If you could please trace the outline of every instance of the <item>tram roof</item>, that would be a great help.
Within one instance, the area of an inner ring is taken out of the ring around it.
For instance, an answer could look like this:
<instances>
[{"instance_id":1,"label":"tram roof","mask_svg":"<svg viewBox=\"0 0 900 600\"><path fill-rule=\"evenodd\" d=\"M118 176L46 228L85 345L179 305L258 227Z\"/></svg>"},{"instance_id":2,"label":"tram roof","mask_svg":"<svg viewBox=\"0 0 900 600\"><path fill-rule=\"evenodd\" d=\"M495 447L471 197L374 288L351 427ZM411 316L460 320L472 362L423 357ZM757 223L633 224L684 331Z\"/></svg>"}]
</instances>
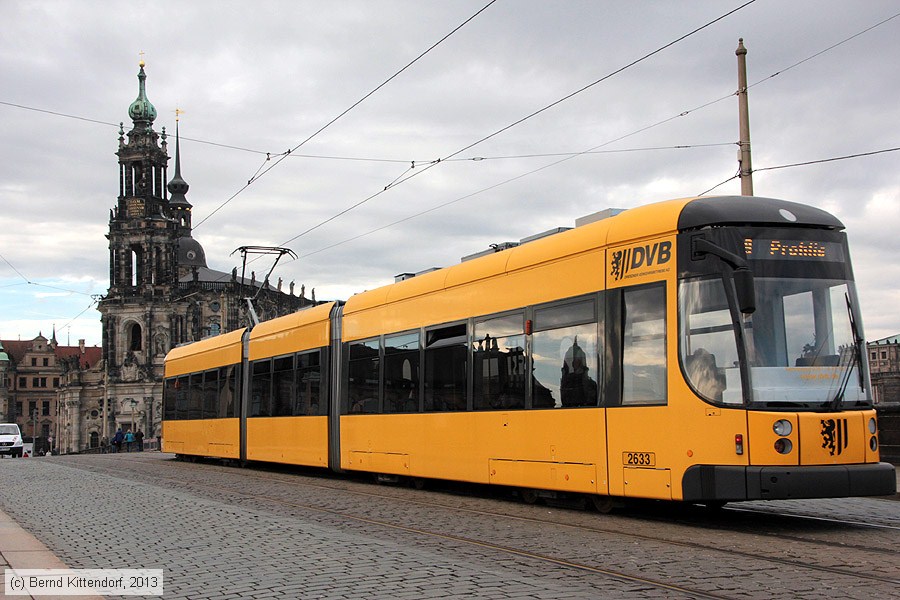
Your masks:
<instances>
[{"instance_id":1,"label":"tram roof","mask_svg":"<svg viewBox=\"0 0 900 600\"><path fill-rule=\"evenodd\" d=\"M835 217L826 211L799 203L769 198L741 196L720 196L716 197L690 197L649 204L619 212L602 219L493 253L355 295L348 300L344 309L345 315L390 302L397 301L475 281L504 273L508 273L600 247L618 245L667 234L710 226L737 225L772 226L808 226L842 230L845 226Z\"/></svg>"}]
</instances>

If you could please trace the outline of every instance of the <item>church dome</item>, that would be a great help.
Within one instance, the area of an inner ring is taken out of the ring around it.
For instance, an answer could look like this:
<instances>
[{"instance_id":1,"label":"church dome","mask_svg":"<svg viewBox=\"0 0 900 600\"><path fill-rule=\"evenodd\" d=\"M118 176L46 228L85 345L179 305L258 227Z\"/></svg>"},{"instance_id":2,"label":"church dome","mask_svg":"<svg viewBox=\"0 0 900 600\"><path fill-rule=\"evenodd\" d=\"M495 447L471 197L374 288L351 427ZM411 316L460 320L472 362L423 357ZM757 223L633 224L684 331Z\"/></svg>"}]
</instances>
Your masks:
<instances>
[{"instance_id":1,"label":"church dome","mask_svg":"<svg viewBox=\"0 0 900 600\"><path fill-rule=\"evenodd\" d=\"M129 107L128 112L135 124L144 123L149 127L158 115L156 109L153 105L147 98L145 88L146 75L144 71L144 64L141 60L138 77L139 81L139 93L137 98L133 101Z\"/></svg>"},{"instance_id":2,"label":"church dome","mask_svg":"<svg viewBox=\"0 0 900 600\"><path fill-rule=\"evenodd\" d=\"M205 252L200 243L191 237L187 236L179 238L178 243L178 265L189 267L207 267Z\"/></svg>"}]
</instances>

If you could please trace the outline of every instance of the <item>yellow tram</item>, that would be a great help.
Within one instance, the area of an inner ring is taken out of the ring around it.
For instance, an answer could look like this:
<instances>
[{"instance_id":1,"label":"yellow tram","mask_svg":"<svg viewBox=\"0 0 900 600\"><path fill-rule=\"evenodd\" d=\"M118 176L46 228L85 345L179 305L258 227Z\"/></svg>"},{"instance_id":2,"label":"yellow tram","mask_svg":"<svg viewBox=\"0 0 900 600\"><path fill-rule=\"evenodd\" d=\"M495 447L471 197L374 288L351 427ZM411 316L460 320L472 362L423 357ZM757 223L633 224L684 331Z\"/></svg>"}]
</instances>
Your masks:
<instances>
[{"instance_id":1,"label":"yellow tram","mask_svg":"<svg viewBox=\"0 0 900 600\"><path fill-rule=\"evenodd\" d=\"M883 495L895 492L895 468L879 461L876 415L872 405L857 299L843 224L825 211L792 202L756 197L685 198L636 208L478 258L267 322L171 350L166 360L163 449L177 454L304 465L398 477L445 479L519 487L530 496L564 492L590 495L602 507L613 498L635 497L712 503L756 499Z\"/></svg>"}]
</instances>

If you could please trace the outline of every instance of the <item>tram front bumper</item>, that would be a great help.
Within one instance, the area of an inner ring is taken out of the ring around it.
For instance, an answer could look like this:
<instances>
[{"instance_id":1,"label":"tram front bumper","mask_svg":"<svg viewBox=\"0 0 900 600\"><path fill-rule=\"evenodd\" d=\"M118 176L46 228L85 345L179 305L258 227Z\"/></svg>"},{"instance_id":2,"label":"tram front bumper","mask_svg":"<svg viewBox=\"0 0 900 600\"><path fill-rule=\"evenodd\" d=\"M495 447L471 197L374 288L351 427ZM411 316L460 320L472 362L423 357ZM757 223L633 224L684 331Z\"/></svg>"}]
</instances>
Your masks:
<instances>
[{"instance_id":1,"label":"tram front bumper","mask_svg":"<svg viewBox=\"0 0 900 600\"><path fill-rule=\"evenodd\" d=\"M682 483L683 499L689 502L756 500L869 496L883 496L896 494L897 488L895 467L887 462L865 464L804 466L753 466L695 465L686 470Z\"/></svg>"}]
</instances>

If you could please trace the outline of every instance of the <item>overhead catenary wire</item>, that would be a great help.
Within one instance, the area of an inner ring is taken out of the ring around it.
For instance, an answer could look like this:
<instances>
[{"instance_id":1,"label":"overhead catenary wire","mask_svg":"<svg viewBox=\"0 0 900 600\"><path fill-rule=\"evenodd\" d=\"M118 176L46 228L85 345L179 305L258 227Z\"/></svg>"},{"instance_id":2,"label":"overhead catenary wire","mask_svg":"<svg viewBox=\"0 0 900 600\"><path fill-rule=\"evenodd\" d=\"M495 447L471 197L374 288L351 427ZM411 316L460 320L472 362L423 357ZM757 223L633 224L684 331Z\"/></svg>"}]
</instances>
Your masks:
<instances>
[{"instance_id":1,"label":"overhead catenary wire","mask_svg":"<svg viewBox=\"0 0 900 600\"><path fill-rule=\"evenodd\" d=\"M807 161L780 165L757 168L753 169L753 173L758 172L776 170L827 163L843 160L872 156L891 152L900 151L900 146L878 150L865 152ZM740 178L740 171L737 174L717 184L711 188L697 195L702 196L735 179Z\"/></svg>"},{"instance_id":2,"label":"overhead catenary wire","mask_svg":"<svg viewBox=\"0 0 900 600\"><path fill-rule=\"evenodd\" d=\"M261 166L251 179L235 193L193 227L195 229L201 225L223 208L253 183L270 171L292 153L307 143L374 94L405 71L435 48L478 16L498 0L492 0L488 3L400 69L365 95L298 144L284 153L280 154L278 159L264 170ZM270 161L271 155L267 154L266 160Z\"/></svg>"},{"instance_id":3,"label":"overhead catenary wire","mask_svg":"<svg viewBox=\"0 0 900 600\"><path fill-rule=\"evenodd\" d=\"M760 84L767 80L782 74L789 70L802 64L834 48L879 26L884 24L900 15L900 13L882 21L842 41L832 45L825 49L811 56L750 85L752 87ZM102 121L39 109L35 109L31 107L0 101L0 104L51 114L57 116L67 117L100 124L118 127L118 124L108 123ZM849 158L893 151L895 149L888 149L869 153L864 153L857 155L850 155L846 157L837 157L830 159L822 159L819 161L811 161L807 163L795 163L791 165L783 165L772 167L768 167L755 169L756 171L767 170L772 170L780 168L788 168L794 166L799 166L834 160L841 160L845 158ZM321 157L310 155L302 155L298 153L292 155L293 157L316 158L329 158L339 160L370 160L384 162L391 162L404 163L409 161L402 159L371 159L352 157ZM232 145L222 144L189 138L181 138L191 140L200 143L261 154L266 154L263 152ZM648 128L659 125L687 114L698 109L724 100L730 98L733 94L728 95L695 109L681 113L666 120L650 126ZM436 207L424 212L430 212L440 207ZM368 234L363 234L352 239L357 239ZM415 217L415 215L403 220L408 220ZM31 284L25 277L25 283ZM454 158L453 160L467 160ZM498 186L491 186L491 188L484 188L491 189ZM473 161L479 157L473 157ZM7 288L12 286L3 286ZM21 284L12 284L15 285L23 285ZM502 182L499 186L506 182ZM472 194L480 193L480 191ZM303 256L310 256L308 254ZM515 179L507 180L511 181Z\"/></svg>"},{"instance_id":4,"label":"overhead catenary wire","mask_svg":"<svg viewBox=\"0 0 900 600\"><path fill-rule=\"evenodd\" d=\"M896 13L813 54L757 81L748 85L748 90L807 62L899 17L900 13ZM338 161L400 163L406 164L413 163L422 164L431 162L431 160L414 160L401 158L339 156L310 154L291 152L290 157L295 158L333 160ZM36 112L118 128L120 124L62 112L45 109L7 101L0 100L0 105ZM182 135L181 140L207 145L262 155L270 157L273 153L262 150L196 138ZM735 92L688 110L647 127L649 128L662 124L728 99L734 96ZM494 157L472 157L470 158L455 158L447 160L486 160ZM509 158L518 158L517 155Z\"/></svg>"},{"instance_id":5,"label":"overhead catenary wire","mask_svg":"<svg viewBox=\"0 0 900 600\"><path fill-rule=\"evenodd\" d=\"M283 246L300 238L377 197L388 190L407 181L452 158L529 120L603 82L633 67L722 20L755 2L755 0L748 1L667 43L616 69L594 81L505 126L461 148L442 158L435 159L423 167L410 174L401 174L382 189L359 201L280 244ZM406 173L414 169L410 168Z\"/></svg>"},{"instance_id":6,"label":"overhead catenary wire","mask_svg":"<svg viewBox=\"0 0 900 600\"><path fill-rule=\"evenodd\" d=\"M453 200L443 203L380 227L302 255L298 258L305 258L359 239L459 202L474 196L531 175L557 165L571 158L594 152L598 148L625 139L713 105L735 96L738 92L733 92L638 129L583 152L574 154L569 157L505 180ZM752 84L748 87L756 86L790 70L874 29L898 17L898 13L839 41ZM697 196L702 196L739 177L739 173L717 184ZM786 165L766 169L787 168ZM889 149L875 152L874 153L893 151ZM870 155L865 153L858 156ZM826 160L838 160L839 158ZM754 169L758 171L764 169Z\"/></svg>"},{"instance_id":7,"label":"overhead catenary wire","mask_svg":"<svg viewBox=\"0 0 900 600\"><path fill-rule=\"evenodd\" d=\"M756 86L778 76L875 29L899 17L900 13L896 13L817 52L799 61L781 69L753 83L748 85L748 89ZM118 128L121 124L67 113L40 108L18 103L0 100L0 105L36 112ZM398 163L423 162L429 161L412 161L408 159L320 155L305 154L292 152L291 156L295 158L327 159L332 160L378 162ZM237 145L211 141L181 135L181 140L257 154L271 156L271 152ZM677 115L673 119L726 99L733 97L733 93L706 104Z\"/></svg>"},{"instance_id":8,"label":"overhead catenary wire","mask_svg":"<svg viewBox=\"0 0 900 600\"><path fill-rule=\"evenodd\" d=\"M22 283L18 283L7 285L1 287L12 287L22 285L29 285L62 291L69 293L85 295L90 295L90 294L76 290L34 282L27 277L4 256L0 253L0 259L8 265L23 281Z\"/></svg>"}]
</instances>

